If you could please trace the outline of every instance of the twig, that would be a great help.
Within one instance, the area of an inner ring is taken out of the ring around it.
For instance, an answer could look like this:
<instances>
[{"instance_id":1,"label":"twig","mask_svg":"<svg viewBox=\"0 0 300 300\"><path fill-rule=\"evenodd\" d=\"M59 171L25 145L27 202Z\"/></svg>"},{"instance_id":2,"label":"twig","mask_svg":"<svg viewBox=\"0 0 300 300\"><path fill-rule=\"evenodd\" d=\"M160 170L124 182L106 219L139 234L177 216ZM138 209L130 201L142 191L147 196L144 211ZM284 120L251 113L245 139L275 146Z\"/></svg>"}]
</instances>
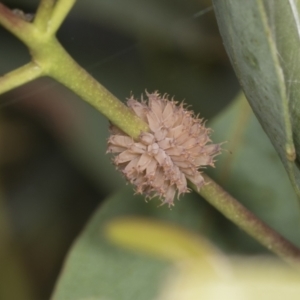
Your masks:
<instances>
[{"instance_id":1,"label":"twig","mask_svg":"<svg viewBox=\"0 0 300 300\"><path fill-rule=\"evenodd\" d=\"M37 65L33 62L31 62L27 64L0 77L0 94L4 93L10 90L20 86L41 76L42 76L43 70Z\"/></svg>"},{"instance_id":2,"label":"twig","mask_svg":"<svg viewBox=\"0 0 300 300\"><path fill-rule=\"evenodd\" d=\"M257 217L234 198L215 182L205 174L202 174L207 184L201 188L201 189L198 193L228 219L242 229L256 240L285 261L296 268L300 269L300 249L287 240L282 236L271 228ZM197 192L196 188L191 184L194 190Z\"/></svg>"}]
</instances>

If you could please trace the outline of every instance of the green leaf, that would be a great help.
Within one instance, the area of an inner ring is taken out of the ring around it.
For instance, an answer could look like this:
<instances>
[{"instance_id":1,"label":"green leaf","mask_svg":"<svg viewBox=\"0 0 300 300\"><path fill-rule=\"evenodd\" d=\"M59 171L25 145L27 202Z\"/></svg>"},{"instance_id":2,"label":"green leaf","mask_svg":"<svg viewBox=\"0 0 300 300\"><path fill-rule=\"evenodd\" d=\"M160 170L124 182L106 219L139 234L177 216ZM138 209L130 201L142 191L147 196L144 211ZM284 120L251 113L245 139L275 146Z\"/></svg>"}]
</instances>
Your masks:
<instances>
[{"instance_id":1,"label":"green leaf","mask_svg":"<svg viewBox=\"0 0 300 300\"><path fill-rule=\"evenodd\" d=\"M114 196L98 209L93 217L73 247L68 257L52 300L107 299L113 300L124 299L152 299L157 292L160 278L159 274L166 268L166 264L159 261L142 256L138 256L120 249L107 242L102 233L104 225L111 218L130 212L130 206L136 208L136 214L141 208L141 206L132 206L131 195L133 193L128 190Z\"/></svg>"},{"instance_id":2,"label":"green leaf","mask_svg":"<svg viewBox=\"0 0 300 300\"><path fill-rule=\"evenodd\" d=\"M106 234L109 239L118 245L130 249L176 262L184 260L194 260L201 261L202 267L205 266L206 270L210 269L215 270L215 262L211 259L213 256L217 257L217 251L204 239L199 236L183 230L177 226L167 224L167 223L133 217L123 217L108 223L105 229Z\"/></svg>"},{"instance_id":3,"label":"green leaf","mask_svg":"<svg viewBox=\"0 0 300 300\"><path fill-rule=\"evenodd\" d=\"M224 141L228 142L222 146L226 150L217 158L216 167L211 173L217 182L259 217L276 230L292 241L296 244L300 245L300 238L299 234L300 220L297 198L276 152L265 134L244 97L241 93L232 104L209 124L215 130L212 136L213 142ZM235 250L239 250L243 249L247 251L257 250L257 246L238 231L237 230L231 238L235 245ZM228 231L228 235L232 234Z\"/></svg>"},{"instance_id":4,"label":"green leaf","mask_svg":"<svg viewBox=\"0 0 300 300\"><path fill-rule=\"evenodd\" d=\"M156 198L147 204L142 196L133 196L133 191L131 185L114 196L108 199L97 211L72 248L66 262L58 282L52 300L102 299L119 300L135 299L144 300L153 299L160 289L162 279L170 264L164 260L130 252L119 248L111 244L104 235L104 231L108 223L117 218L127 216L139 216L180 223L185 228L197 230L208 227L209 221L205 216L207 209L201 209L201 203L196 195L190 194L185 197L171 210L166 206L158 207L159 202Z\"/></svg>"},{"instance_id":5,"label":"green leaf","mask_svg":"<svg viewBox=\"0 0 300 300\"><path fill-rule=\"evenodd\" d=\"M113 197L97 212L75 245L68 259L54 295L52 299L81 299L90 300L113 299L154 299L158 300L207 299L222 299L226 297L233 299L256 299L261 295L262 287L268 295L273 297L286 295L291 299L299 299L299 275L275 261L235 259L230 262L223 257L206 241L174 226L166 225L160 222L131 217L121 218L116 217L123 214L146 213L142 205L138 205L138 209L132 209L136 200L128 190ZM103 237L101 233L104 227L107 236L116 243L132 250L180 262L171 268L164 262L141 255L124 251L109 244ZM166 249L167 245L171 246L171 256Z\"/></svg>"},{"instance_id":6,"label":"green leaf","mask_svg":"<svg viewBox=\"0 0 300 300\"><path fill-rule=\"evenodd\" d=\"M241 85L253 110L278 153L288 173L294 187L299 197L300 172L296 164L300 164L298 158L300 154L300 131L299 121L300 93L299 89L300 63L300 20L299 11L300 3L294 0L284 1L267 1L213 0L220 30L226 49Z\"/></svg>"}]
</instances>

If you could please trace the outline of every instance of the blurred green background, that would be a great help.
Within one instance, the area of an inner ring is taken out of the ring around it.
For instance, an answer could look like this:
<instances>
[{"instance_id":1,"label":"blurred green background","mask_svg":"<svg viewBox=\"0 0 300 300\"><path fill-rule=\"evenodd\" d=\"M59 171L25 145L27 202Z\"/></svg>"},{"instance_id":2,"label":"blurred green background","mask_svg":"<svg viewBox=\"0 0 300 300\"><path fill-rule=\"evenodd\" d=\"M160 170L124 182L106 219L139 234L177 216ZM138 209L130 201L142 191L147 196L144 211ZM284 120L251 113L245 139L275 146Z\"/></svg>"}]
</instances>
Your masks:
<instances>
[{"instance_id":1,"label":"blurred green background","mask_svg":"<svg viewBox=\"0 0 300 300\"><path fill-rule=\"evenodd\" d=\"M18 292L18 286L28 289L35 299L48 299L50 295L66 254L72 243L98 205L107 197L125 186L125 181L116 170L105 153L108 134L108 121L96 111L62 86L47 78L43 78L0 96L0 158L2 195L0 205L0 299L25 299ZM147 89L150 93L155 90L174 96L176 100L184 100L205 119L211 119L224 109L239 91L239 86L224 49L219 34L211 2L207 0L79 0L58 32L58 38L74 59L86 69L111 92L124 102L131 93L138 97ZM262 253L262 248L244 235L212 208L196 196L191 200L191 207L196 207L204 229L213 236L214 241L230 253ZM0 27L0 76L28 62L30 57L26 48L8 32ZM34 13L39 1L10 1L1 1L11 8L18 8L27 13ZM180 208L172 210L188 227L191 215L181 214ZM145 211L156 209L157 203L149 204L139 201ZM172 212L165 208L159 208L163 217L172 218ZM231 192L240 192L231 184ZM216 142L224 141L219 137ZM241 190L248 192L240 185ZM180 205L183 201L175 203Z\"/></svg>"}]
</instances>

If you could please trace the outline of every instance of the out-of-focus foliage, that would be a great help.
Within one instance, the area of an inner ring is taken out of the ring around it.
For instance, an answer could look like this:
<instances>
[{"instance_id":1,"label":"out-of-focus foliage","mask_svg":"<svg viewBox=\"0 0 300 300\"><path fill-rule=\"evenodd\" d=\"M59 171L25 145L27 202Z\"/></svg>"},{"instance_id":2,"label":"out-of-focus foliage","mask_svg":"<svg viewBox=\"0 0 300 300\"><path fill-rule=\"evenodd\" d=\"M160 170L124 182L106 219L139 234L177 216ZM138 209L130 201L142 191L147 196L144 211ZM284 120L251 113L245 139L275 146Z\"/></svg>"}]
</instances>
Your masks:
<instances>
[{"instance_id":1,"label":"out-of-focus foliage","mask_svg":"<svg viewBox=\"0 0 300 300\"><path fill-rule=\"evenodd\" d=\"M19 299L30 300L36 297L34 290L33 284L30 279L26 276L26 272L21 257L19 249L15 247L12 237L12 230L11 225L7 217L6 210L4 204L3 197L0 193L0 261L1 265L0 278L0 299ZM12 286L16 287L13 289L7 289L7 287L12 287Z\"/></svg>"},{"instance_id":2,"label":"out-of-focus foliage","mask_svg":"<svg viewBox=\"0 0 300 300\"><path fill-rule=\"evenodd\" d=\"M299 107L300 91L299 87L300 69L300 16L299 12L300 6L299 2L294 0L284 1L263 1L213 0L219 26L224 42L227 51L240 82L251 105L262 126L266 132L280 156L296 189L299 190L300 183L299 158L300 152Z\"/></svg>"},{"instance_id":3,"label":"out-of-focus foliage","mask_svg":"<svg viewBox=\"0 0 300 300\"><path fill-rule=\"evenodd\" d=\"M231 258L225 269L219 262L219 269L215 276L211 276L211 271L206 268L202 268L201 262L195 260L182 262L177 268L171 271L165 286L156 300L183 300L187 299L192 300L204 299L217 300L225 299L240 300L255 300L272 299L279 300L285 297L289 299L295 300L299 299L300 294L299 281L299 274L295 272L275 261L264 258L250 259L245 258L241 259Z\"/></svg>"},{"instance_id":4,"label":"out-of-focus foliage","mask_svg":"<svg viewBox=\"0 0 300 300\"><path fill-rule=\"evenodd\" d=\"M167 266L162 260L152 259L140 255L132 254L111 245L104 236L104 231L106 224L117 217L126 216L144 216L176 222L188 228L203 229L205 225L201 220L197 206L197 202L193 195L189 195L181 204L177 206L171 211L166 207L158 208L158 202L152 201L146 204L142 196L133 196L132 188L128 187L106 201L98 210L75 244L69 255L58 283L53 298L55 300L66 299L70 299L74 300L92 297L101 297L109 299L138 299L142 300L151 299L155 296L160 285L162 275ZM181 218L183 215L188 217Z\"/></svg>"},{"instance_id":5,"label":"out-of-focus foliage","mask_svg":"<svg viewBox=\"0 0 300 300\"><path fill-rule=\"evenodd\" d=\"M252 300L257 299L281 299L285 296L292 300L298 299L300 295L299 274L275 260L263 258L257 259L230 259L226 258L204 239L176 227L148 219L130 217L124 218L115 218L107 223L100 224L106 218L105 213L109 213L109 206L123 200L120 194L96 214L75 246L66 263L63 274L52 300L69 299L79 300L84 299L125 299L194 300L203 298L215 300L220 299ZM103 239L103 230L107 239L118 245L136 251L132 255L112 246ZM172 262L173 267L166 265L163 260Z\"/></svg>"}]
</instances>

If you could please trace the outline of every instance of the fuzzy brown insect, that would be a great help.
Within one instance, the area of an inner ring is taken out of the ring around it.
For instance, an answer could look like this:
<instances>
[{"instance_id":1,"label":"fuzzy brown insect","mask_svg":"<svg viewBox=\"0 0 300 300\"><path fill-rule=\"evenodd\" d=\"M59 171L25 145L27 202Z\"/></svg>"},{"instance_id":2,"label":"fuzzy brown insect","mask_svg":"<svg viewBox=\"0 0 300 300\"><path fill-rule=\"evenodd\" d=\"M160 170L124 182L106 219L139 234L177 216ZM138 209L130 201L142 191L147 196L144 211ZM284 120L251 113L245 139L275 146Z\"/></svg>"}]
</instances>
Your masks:
<instances>
[{"instance_id":1,"label":"fuzzy brown insect","mask_svg":"<svg viewBox=\"0 0 300 300\"><path fill-rule=\"evenodd\" d=\"M199 189L203 186L204 180L199 169L208 166L214 166L214 157L220 153L221 149L220 144L212 144L209 137L211 130L205 127L203 120L195 116L193 112L185 109L182 102L179 106L176 101L168 99L166 95L161 97L159 93L156 92L152 93L146 93L148 99L140 102L136 100L132 97L128 99L127 104L141 119L147 122L151 131L142 133L139 138L139 141L135 141L113 125L111 129L112 134L108 141L108 152L117 154L114 158L114 162L117 167L135 187L137 193L145 194L149 198L157 196L162 200L162 204L174 205L174 197L189 192L186 181L189 180Z\"/></svg>"}]
</instances>

